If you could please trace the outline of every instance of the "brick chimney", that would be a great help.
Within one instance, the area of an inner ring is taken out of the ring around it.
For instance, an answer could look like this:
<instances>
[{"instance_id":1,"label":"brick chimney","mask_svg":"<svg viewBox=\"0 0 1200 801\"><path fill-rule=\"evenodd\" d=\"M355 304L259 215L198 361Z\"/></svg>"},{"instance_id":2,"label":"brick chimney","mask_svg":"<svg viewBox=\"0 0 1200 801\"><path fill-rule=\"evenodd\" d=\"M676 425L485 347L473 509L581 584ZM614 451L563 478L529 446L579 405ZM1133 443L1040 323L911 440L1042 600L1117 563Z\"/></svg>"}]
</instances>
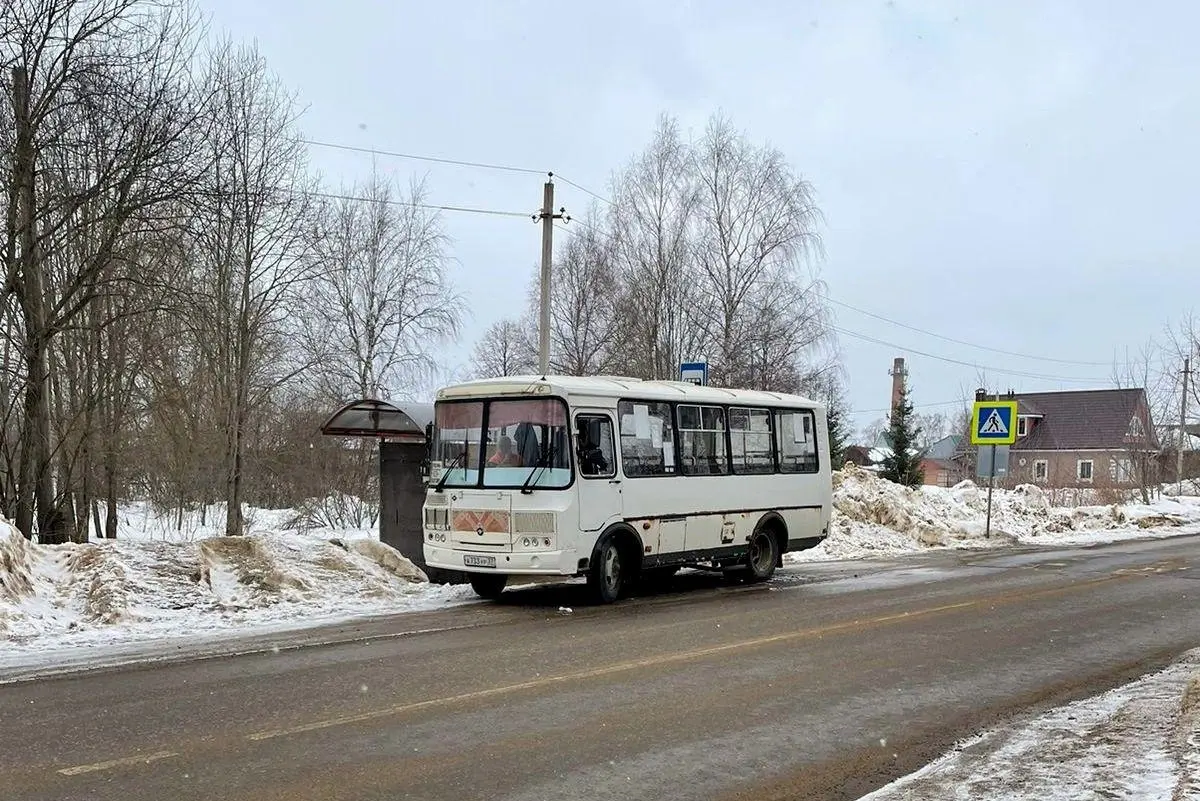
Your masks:
<instances>
[{"instance_id":1,"label":"brick chimney","mask_svg":"<svg viewBox=\"0 0 1200 801\"><path fill-rule=\"evenodd\" d=\"M892 389L890 409L894 411L899 405L905 388L907 373L905 365L905 359L901 357L894 358L893 368L889 373L892 377Z\"/></svg>"}]
</instances>

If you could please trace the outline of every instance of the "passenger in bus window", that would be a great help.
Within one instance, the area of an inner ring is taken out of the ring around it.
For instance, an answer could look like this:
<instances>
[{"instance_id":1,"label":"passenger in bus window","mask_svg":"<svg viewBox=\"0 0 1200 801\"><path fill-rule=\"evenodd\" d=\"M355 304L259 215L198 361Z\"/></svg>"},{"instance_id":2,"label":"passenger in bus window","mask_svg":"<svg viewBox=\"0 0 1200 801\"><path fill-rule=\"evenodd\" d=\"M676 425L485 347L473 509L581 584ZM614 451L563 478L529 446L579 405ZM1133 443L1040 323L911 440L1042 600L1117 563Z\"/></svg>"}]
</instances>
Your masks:
<instances>
[{"instance_id":1,"label":"passenger in bus window","mask_svg":"<svg viewBox=\"0 0 1200 801\"><path fill-rule=\"evenodd\" d=\"M511 467L520 466L520 461L514 450L513 442L511 438L505 435L502 435L498 438L496 451L489 460L488 464L492 466L509 466Z\"/></svg>"},{"instance_id":2,"label":"passenger in bus window","mask_svg":"<svg viewBox=\"0 0 1200 801\"><path fill-rule=\"evenodd\" d=\"M601 449L593 435L592 428L585 421L580 421L577 430L579 442L580 462L581 472L586 476L598 476L608 474L609 470L608 464Z\"/></svg>"}]
</instances>

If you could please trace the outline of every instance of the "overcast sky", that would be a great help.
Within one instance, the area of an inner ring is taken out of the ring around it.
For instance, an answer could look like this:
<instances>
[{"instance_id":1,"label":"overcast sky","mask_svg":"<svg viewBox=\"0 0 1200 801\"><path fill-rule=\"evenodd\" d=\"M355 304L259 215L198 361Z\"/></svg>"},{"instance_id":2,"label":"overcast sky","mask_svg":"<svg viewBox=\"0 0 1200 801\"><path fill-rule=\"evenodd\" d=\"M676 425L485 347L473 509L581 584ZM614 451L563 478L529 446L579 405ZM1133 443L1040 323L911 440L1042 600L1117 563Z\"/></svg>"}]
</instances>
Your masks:
<instances>
[{"instance_id":1,"label":"overcast sky","mask_svg":"<svg viewBox=\"0 0 1200 801\"><path fill-rule=\"evenodd\" d=\"M623 0L586 4L517 0L467 0L451 4L406 0L202 0L215 29L258 44L272 66L308 107L301 126L310 138L349 145L550 170L604 196L612 173L646 145L658 115L666 111L697 132L711 113L723 110L750 139L778 146L813 185L826 220L821 275L835 301L958 340L1022 355L1006 355L933 337L835 305L853 410L860 426L881 415L889 399L891 359L906 355L916 405L953 402L976 385L978 369L934 357L984 366L994 389L1040 390L1108 385L1112 361L1186 312L1200 295L1200 47L1200 4L1192 2L858 2ZM519 311L540 244L539 228L529 219L447 212L444 226L453 239L454 279L471 303L463 342L445 356L447 364L465 364L473 341L491 322ZM541 177L380 157L379 166L400 176L427 174L433 203L533 213L541 202ZM315 147L311 160L331 187L363 177L371 170L371 157ZM590 196L560 181L557 201L575 213L585 212Z\"/></svg>"}]
</instances>

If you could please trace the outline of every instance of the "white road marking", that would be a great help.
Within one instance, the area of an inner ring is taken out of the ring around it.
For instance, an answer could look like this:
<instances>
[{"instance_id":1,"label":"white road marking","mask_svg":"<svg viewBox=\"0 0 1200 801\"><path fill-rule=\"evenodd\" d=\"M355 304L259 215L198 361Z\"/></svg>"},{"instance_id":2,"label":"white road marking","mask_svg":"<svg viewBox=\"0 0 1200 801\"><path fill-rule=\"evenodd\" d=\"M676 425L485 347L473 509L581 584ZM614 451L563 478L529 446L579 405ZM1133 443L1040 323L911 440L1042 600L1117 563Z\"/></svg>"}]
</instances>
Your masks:
<instances>
[{"instance_id":1,"label":"white road marking","mask_svg":"<svg viewBox=\"0 0 1200 801\"><path fill-rule=\"evenodd\" d=\"M147 764L160 760L179 756L179 752L161 751L148 754L137 755L77 766L60 769L56 773L68 776L73 776L87 773L107 770L119 767Z\"/></svg>"}]
</instances>

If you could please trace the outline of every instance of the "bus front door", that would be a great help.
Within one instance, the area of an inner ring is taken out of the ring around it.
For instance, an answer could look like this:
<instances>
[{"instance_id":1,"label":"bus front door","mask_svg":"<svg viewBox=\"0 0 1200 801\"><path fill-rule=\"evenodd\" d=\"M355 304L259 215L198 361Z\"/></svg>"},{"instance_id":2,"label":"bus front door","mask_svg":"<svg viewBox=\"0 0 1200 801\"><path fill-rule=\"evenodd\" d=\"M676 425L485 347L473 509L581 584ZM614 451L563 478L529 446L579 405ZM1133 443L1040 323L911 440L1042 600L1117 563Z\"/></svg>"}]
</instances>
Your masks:
<instances>
[{"instance_id":1,"label":"bus front door","mask_svg":"<svg viewBox=\"0 0 1200 801\"><path fill-rule=\"evenodd\" d=\"M613 419L609 413L601 411L582 411L575 414L575 446L579 476L577 491L580 530L587 532L598 531L622 516L622 499L620 478L617 472Z\"/></svg>"}]
</instances>

